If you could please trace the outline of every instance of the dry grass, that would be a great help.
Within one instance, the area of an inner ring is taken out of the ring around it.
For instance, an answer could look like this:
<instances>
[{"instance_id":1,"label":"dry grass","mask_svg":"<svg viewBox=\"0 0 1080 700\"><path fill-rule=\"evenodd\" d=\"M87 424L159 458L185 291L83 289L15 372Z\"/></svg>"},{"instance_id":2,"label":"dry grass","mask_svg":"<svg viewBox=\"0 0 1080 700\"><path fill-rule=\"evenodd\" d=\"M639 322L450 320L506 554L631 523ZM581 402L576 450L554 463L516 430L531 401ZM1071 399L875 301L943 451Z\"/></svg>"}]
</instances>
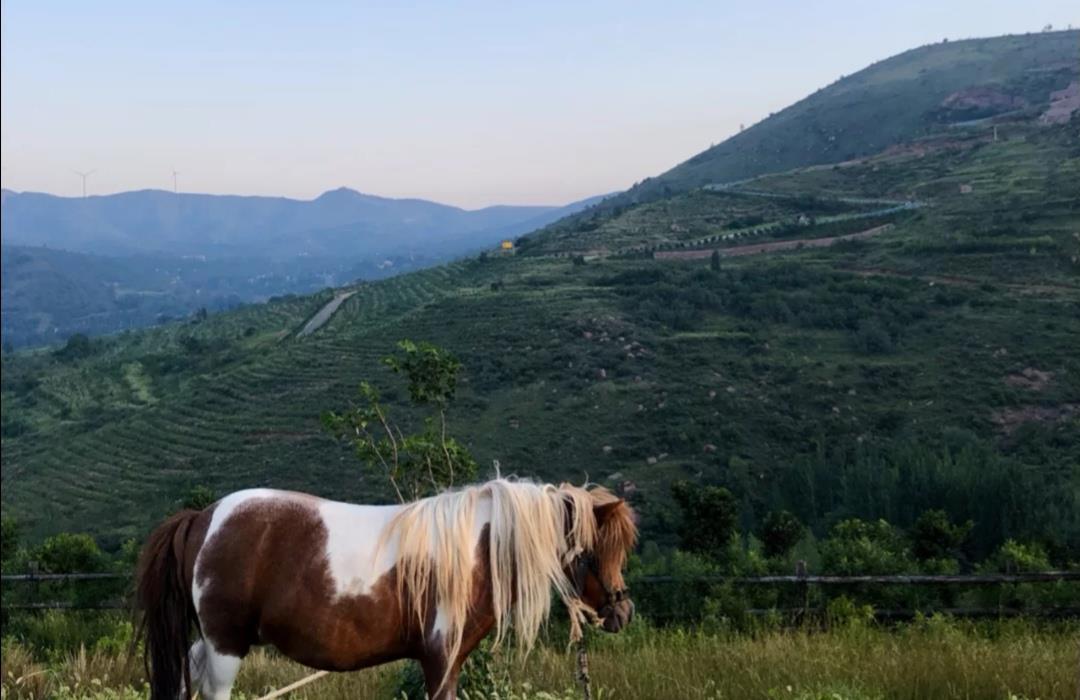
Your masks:
<instances>
[{"instance_id":1,"label":"dry grass","mask_svg":"<svg viewBox=\"0 0 1080 700\"><path fill-rule=\"evenodd\" d=\"M951 627L935 629L908 629L896 633L864 628L826 634L791 632L730 639L696 634L666 633L624 649L621 640L612 640L592 653L592 679L621 698L744 698L816 696L819 692L836 690L842 697L917 700L937 698L982 698L1002 700L1013 695L1025 698L1076 698L1080 641L1076 628L1069 633L1039 634L1021 630L990 637ZM571 663L565 655L546 649L538 653L523 676L541 688L565 682Z\"/></svg>"},{"instance_id":2,"label":"dry grass","mask_svg":"<svg viewBox=\"0 0 1080 700\"><path fill-rule=\"evenodd\" d=\"M752 636L729 636L642 628L626 635L594 638L591 653L592 676L602 698L739 698L868 700L872 698L918 700L939 698L1072 700L1077 695L1080 630L1075 624L1046 628L1019 622L979 626L933 621L894 630L860 627L826 633L773 632ZM3 698L93 698L97 700L143 698L141 668L111 654L79 652L46 667L17 645L5 644L3 652ZM542 697L541 691L572 697L574 658L556 648L540 647L524 661L514 662L511 674L524 698ZM321 679L289 696L314 700L392 697L401 665L393 664L375 669ZM303 677L310 671L264 650L246 659L233 697L253 698Z\"/></svg>"},{"instance_id":3,"label":"dry grass","mask_svg":"<svg viewBox=\"0 0 1080 700\"><path fill-rule=\"evenodd\" d=\"M40 663L24 648L16 644L4 643L0 666L2 698L37 700L49 698L140 697L134 690L143 686L143 669L140 661L121 655L100 651L89 652L84 648L65 656L57 662L49 665Z\"/></svg>"},{"instance_id":4,"label":"dry grass","mask_svg":"<svg viewBox=\"0 0 1080 700\"><path fill-rule=\"evenodd\" d=\"M396 680L401 664L395 663L358 672L331 674L289 695L293 699L307 698L323 700L353 700L357 698L385 698L393 695ZM312 673L311 669L282 658L278 655L264 650L259 650L249 656L243 665L235 688L245 696L255 698L296 681Z\"/></svg>"}]
</instances>

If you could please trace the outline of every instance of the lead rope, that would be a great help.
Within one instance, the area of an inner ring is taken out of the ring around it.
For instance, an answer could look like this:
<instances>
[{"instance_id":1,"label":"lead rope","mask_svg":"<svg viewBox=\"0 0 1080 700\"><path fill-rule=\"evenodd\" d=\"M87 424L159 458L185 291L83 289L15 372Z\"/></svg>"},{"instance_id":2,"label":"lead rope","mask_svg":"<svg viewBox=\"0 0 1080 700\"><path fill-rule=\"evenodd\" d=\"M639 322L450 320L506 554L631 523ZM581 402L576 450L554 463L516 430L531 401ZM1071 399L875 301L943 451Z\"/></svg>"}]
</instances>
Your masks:
<instances>
[{"instance_id":1,"label":"lead rope","mask_svg":"<svg viewBox=\"0 0 1080 700\"><path fill-rule=\"evenodd\" d=\"M575 677L581 687L584 700L592 700L591 681L589 673L588 656L583 623L593 626L598 626L601 622L599 617L591 607L578 598L564 598L564 603L567 607L570 614L570 647L576 646L577 652L576 657L577 667Z\"/></svg>"},{"instance_id":2,"label":"lead rope","mask_svg":"<svg viewBox=\"0 0 1080 700\"><path fill-rule=\"evenodd\" d=\"M584 700L592 700L591 686L591 682L589 674L588 655L585 639L583 638L578 642L577 657L577 679L582 689L582 693Z\"/></svg>"},{"instance_id":3,"label":"lead rope","mask_svg":"<svg viewBox=\"0 0 1080 700\"><path fill-rule=\"evenodd\" d=\"M583 636L578 644L578 681L581 685L581 696L586 700L593 700L593 687L589 677L589 649L585 649L585 641Z\"/></svg>"},{"instance_id":4,"label":"lead rope","mask_svg":"<svg viewBox=\"0 0 1080 700\"><path fill-rule=\"evenodd\" d=\"M318 679L329 674L329 671L323 670L309 675L289 685L258 698L255 700L271 700L282 696L294 690Z\"/></svg>"},{"instance_id":5,"label":"lead rope","mask_svg":"<svg viewBox=\"0 0 1080 700\"><path fill-rule=\"evenodd\" d=\"M259 697L255 700L272 700L283 696L290 692L310 683L331 673L325 670L321 670L311 674L289 685ZM201 694L197 691L190 697L194 700L199 700Z\"/></svg>"}]
</instances>

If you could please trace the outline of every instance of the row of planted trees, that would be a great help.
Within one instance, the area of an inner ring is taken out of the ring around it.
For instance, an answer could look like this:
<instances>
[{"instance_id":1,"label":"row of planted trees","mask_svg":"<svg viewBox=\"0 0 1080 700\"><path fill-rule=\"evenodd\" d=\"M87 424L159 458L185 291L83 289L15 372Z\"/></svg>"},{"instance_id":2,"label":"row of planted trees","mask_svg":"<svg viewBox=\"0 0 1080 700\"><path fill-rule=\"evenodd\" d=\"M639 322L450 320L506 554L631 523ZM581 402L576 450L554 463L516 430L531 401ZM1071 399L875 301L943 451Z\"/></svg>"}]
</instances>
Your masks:
<instances>
[{"instance_id":1,"label":"row of planted trees","mask_svg":"<svg viewBox=\"0 0 1080 700\"><path fill-rule=\"evenodd\" d=\"M819 539L787 510L769 512L755 532L739 532L739 501L724 487L698 485L683 481L674 483L670 490L680 512L677 548L663 549L653 542L645 542L630 564L639 606L656 622L748 625L751 616L827 617L838 614L871 616L875 611L898 617L942 610L983 613L1076 613L1075 602L1080 599L1080 585L1074 582L1004 584L987 587L958 588L952 585L921 586L865 584L826 589L799 583L749 587L739 580L774 575L824 574L838 576L923 574L948 575L964 572L982 574L1043 572L1058 569L1080 569L1080 561L1053 561L1041 543L1006 540L989 556L974 563L965 553L974 522L954 522L944 510L926 510L906 532L884 520L845 519L832 526L824 538Z\"/></svg>"}]
</instances>

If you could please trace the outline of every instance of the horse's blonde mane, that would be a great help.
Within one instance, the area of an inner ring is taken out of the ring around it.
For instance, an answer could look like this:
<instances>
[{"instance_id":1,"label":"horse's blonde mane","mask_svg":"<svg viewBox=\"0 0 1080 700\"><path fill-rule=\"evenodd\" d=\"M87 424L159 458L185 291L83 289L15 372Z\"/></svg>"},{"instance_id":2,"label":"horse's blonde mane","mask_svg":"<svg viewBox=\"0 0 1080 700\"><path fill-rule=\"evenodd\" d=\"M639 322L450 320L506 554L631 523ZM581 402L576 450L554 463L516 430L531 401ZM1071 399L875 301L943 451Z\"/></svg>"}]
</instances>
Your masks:
<instances>
[{"instance_id":1,"label":"horse's blonde mane","mask_svg":"<svg viewBox=\"0 0 1080 700\"><path fill-rule=\"evenodd\" d=\"M473 575L477 563L476 519L487 502L491 503L487 537L490 578L495 625L494 646L503 642L511 625L520 649L529 650L550 613L552 587L565 600L576 600L576 592L564 569L581 551L593 551L601 539L592 507L611 495L601 489L589 490L566 484L558 486L501 478L406 504L382 533L382 545L397 544L397 596L406 610L417 617L423 630L427 622L425 615L430 601L436 602L448 659L454 659L461 648L465 623L473 597Z\"/></svg>"}]
</instances>

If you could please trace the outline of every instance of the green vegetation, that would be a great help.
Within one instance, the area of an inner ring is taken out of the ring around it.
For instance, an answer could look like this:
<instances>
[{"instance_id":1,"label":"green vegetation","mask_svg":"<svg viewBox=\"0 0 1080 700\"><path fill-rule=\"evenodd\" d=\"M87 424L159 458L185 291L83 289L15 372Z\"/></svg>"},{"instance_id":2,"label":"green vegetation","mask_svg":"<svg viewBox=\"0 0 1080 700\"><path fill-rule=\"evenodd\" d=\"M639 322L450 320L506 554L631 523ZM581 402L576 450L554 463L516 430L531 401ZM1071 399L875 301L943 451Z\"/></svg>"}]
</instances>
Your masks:
<instances>
[{"instance_id":1,"label":"green vegetation","mask_svg":"<svg viewBox=\"0 0 1080 700\"><path fill-rule=\"evenodd\" d=\"M794 515L785 510L770 512L766 517L762 526L761 538L763 554L770 558L782 558L787 556L805 535L805 527Z\"/></svg>"},{"instance_id":2,"label":"green vegetation","mask_svg":"<svg viewBox=\"0 0 1080 700\"><path fill-rule=\"evenodd\" d=\"M1010 700L1014 698L1068 699L1075 696L1076 625L1040 625L1018 621L972 624L932 616L891 630L853 621L827 631L761 629L752 634L657 629L638 621L623 633L598 638L591 651L591 670L597 698L754 698L867 700L874 698L906 700L965 697L975 700ZM57 653L50 659L37 658L26 646L4 641L2 677L4 697L14 700L49 698L108 700L145 698L141 665L121 651L131 626L121 622L95 647ZM573 657L557 642L540 647L526 660L505 659L511 694L499 696L516 700L560 700L581 697L573 688ZM400 663L354 673L330 675L294 693L291 697L325 700L361 697L390 697L399 679ZM242 668L233 697L253 698L306 676L308 669L261 649L249 656Z\"/></svg>"},{"instance_id":3,"label":"green vegetation","mask_svg":"<svg viewBox=\"0 0 1080 700\"><path fill-rule=\"evenodd\" d=\"M738 516L738 503L728 489L714 486L699 487L684 481L677 481L672 486L672 493L675 501L682 512L681 524L678 530L680 549L699 554L707 558L722 559L735 532Z\"/></svg>"},{"instance_id":4,"label":"green vegetation","mask_svg":"<svg viewBox=\"0 0 1080 700\"><path fill-rule=\"evenodd\" d=\"M205 260L198 256L190 257L150 256L107 257L38 246L8 245L6 241L0 249L0 271L3 283L3 341L11 347L62 343L77 336L100 335L182 319L198 322L209 312L233 309L245 303L287 293L311 293L325 287L328 275L352 280L362 272L325 261L304 260L288 265L262 259Z\"/></svg>"},{"instance_id":5,"label":"green vegetation","mask_svg":"<svg viewBox=\"0 0 1080 700\"><path fill-rule=\"evenodd\" d=\"M335 293L334 289L103 338L75 334L55 348L4 353L2 387L3 561L5 571L128 571L138 539L180 503L198 507L235 488L269 485L349 500L385 501L417 495L498 462L504 474L604 483L629 499L641 516L642 542L627 575L643 619L625 634L595 639L592 676L607 697L927 698L1073 697L1076 624L1025 620L967 623L936 615L888 628L873 621L888 612L978 608L1023 613L1065 611L1077 601L1077 584L1013 584L981 589L738 587L729 578L808 571L827 574L1021 572L1080 567L1080 121L1050 127L1036 122L1049 92L1075 78L1077 31L934 45L908 52L836 83L656 179L519 240L516 256L486 255L358 287L323 327L301 338L296 333ZM16 614L4 619L4 697L139 697L142 671L117 659L131 631L108 614ZM523 698L570 688L570 663L558 628L527 664L483 662L475 666ZM409 672L393 667L322 681L307 697L368 696L402 688ZM298 667L261 651L240 676L241 692L253 696L304 675ZM61 583L42 590L50 599L93 603L124 593L97 583L80 589ZM870 230L876 235L815 246L808 242ZM748 251L743 246L790 241L791 250ZM695 260L653 256L674 251L699 251ZM446 411L453 397L454 439L447 434Z\"/></svg>"},{"instance_id":6,"label":"green vegetation","mask_svg":"<svg viewBox=\"0 0 1080 700\"><path fill-rule=\"evenodd\" d=\"M1050 92L1076 75L1075 31L923 47L845 79L648 184L520 240L517 256L486 255L350 289L355 292L320 329L302 338L296 333L335 293L333 289L99 339L76 335L57 348L3 354L2 448L5 568L122 569L147 529L183 501L198 505L233 489L267 484L348 500L390 501L397 496L381 471L359 468L351 445L320 429L320 414L336 407L338 428L355 428L391 414L413 437L403 454L413 475L452 446L455 466L500 464L502 471L552 481L593 479L623 493L640 513L643 545L632 565L631 582L655 574L683 581L698 577L790 573L799 562L822 573L1018 571L1077 567L1080 550L1080 122L1044 127L1035 120ZM829 621L865 619L874 610L991 607L1024 611L1067 607L1076 586L1008 586L995 590L853 590L844 594L753 589L700 581L664 589L635 586L639 608L658 623L685 622L719 633L754 632L752 609L821 608ZM875 237L736 257L729 249L764 242L817 240L883 226ZM964 94L990 85L1017 108L992 116ZM904 696L885 683L810 675L825 685L796 692L826 692L828 683ZM360 440L362 458L375 462L396 433L383 428ZM403 376L427 367L441 389L428 396ZM433 343L405 347L404 365L381 362L403 337ZM454 396L454 441L444 433L445 399ZM656 259L651 253L696 249L701 259ZM994 696L1031 689L1011 682L993 685ZM436 345L461 362L446 374ZM359 407L345 409L362 385Z\"/></svg>"},{"instance_id":7,"label":"green vegetation","mask_svg":"<svg viewBox=\"0 0 1080 700\"><path fill-rule=\"evenodd\" d=\"M446 351L427 343L418 344L405 340L398 344L402 354L385 357L382 364L407 378L409 396L415 408L431 408L434 413L423 420L424 430L406 434L388 414L373 386L366 382L360 384L361 405L343 414L328 412L322 416L324 427L340 439L351 439L358 456L372 474L386 476L400 502L412 501L475 480L478 469L474 458L447 430L447 410L456 390L462 364Z\"/></svg>"},{"instance_id":8,"label":"green vegetation","mask_svg":"<svg viewBox=\"0 0 1080 700\"><path fill-rule=\"evenodd\" d=\"M551 480L589 478L631 490L648 540L675 545L670 483L680 479L727 488L740 505L740 530L757 533L769 512L787 509L819 538L844 519L884 519L907 531L926 510L943 509L953 523L973 522L963 561L980 561L1008 539L1041 543L1057 566L1076 560L1080 541L1077 330L1080 174L1076 124L1046 128L1010 121L993 141L984 127L970 127L963 145L882 156L837 168L817 168L756 179L753 191L791 195L783 198L698 192L672 201L718 202L723 228L729 200L761 204L764 220L813 191L812 207L838 201L919 199L928 205L895 219L893 228L878 237L789 253L682 262L627 255L574 262L549 255L487 256L359 287L322 329L302 339L294 333L333 293L286 299L184 323L90 341L79 353L21 352L3 357L3 495L5 512L17 515L32 540L63 530L91 529L109 551L140 535L197 484L218 493L260 483L347 499L392 499L384 480L366 478L348 461L348 448L319 429L320 412L346 403L363 380L387 387L379 400L408 419L408 389L379 363L402 337L426 339L452 352L464 364L456 394L456 436L482 466L498 460L504 471ZM671 231L671 221L652 203L638 212L641 241ZM818 222L798 236L817 237Z\"/></svg>"}]
</instances>

